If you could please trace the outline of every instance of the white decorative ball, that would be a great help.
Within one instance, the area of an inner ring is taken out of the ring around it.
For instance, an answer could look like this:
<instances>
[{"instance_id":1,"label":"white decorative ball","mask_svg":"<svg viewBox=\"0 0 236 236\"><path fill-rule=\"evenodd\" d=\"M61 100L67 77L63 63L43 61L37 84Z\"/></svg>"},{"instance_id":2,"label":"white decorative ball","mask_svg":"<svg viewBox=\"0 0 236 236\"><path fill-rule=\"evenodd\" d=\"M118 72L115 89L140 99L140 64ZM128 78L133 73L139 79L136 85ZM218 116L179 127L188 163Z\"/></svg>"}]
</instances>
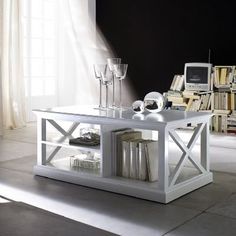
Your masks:
<instances>
[{"instance_id":1,"label":"white decorative ball","mask_svg":"<svg viewBox=\"0 0 236 236\"><path fill-rule=\"evenodd\" d=\"M145 109L152 113L157 113L164 109L164 99L163 95L157 92L151 92L147 94L144 99L144 105Z\"/></svg>"},{"instance_id":2,"label":"white decorative ball","mask_svg":"<svg viewBox=\"0 0 236 236\"><path fill-rule=\"evenodd\" d=\"M132 110L136 113L143 113L144 111L144 102L140 100L135 101L132 105Z\"/></svg>"}]
</instances>

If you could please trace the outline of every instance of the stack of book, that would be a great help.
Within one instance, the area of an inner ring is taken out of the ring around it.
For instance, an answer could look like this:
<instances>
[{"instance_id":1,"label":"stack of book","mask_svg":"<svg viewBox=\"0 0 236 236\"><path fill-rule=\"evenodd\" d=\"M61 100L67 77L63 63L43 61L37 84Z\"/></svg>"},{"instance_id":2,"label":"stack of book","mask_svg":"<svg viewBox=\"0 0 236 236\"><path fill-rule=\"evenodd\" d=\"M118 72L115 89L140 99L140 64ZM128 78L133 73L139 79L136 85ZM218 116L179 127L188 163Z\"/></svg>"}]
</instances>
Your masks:
<instances>
[{"instance_id":1,"label":"stack of book","mask_svg":"<svg viewBox=\"0 0 236 236\"><path fill-rule=\"evenodd\" d=\"M142 135L141 131L136 131L129 129L122 130L112 131L113 151L113 157L115 161L114 165L115 171L116 176L121 176L126 178L130 178L138 180L147 181L153 182L158 180L158 157L157 159L158 150L157 152L158 145L157 141L149 140L142 139Z\"/></svg>"},{"instance_id":2,"label":"stack of book","mask_svg":"<svg viewBox=\"0 0 236 236\"><path fill-rule=\"evenodd\" d=\"M182 93L184 86L184 76L182 75L175 75L173 79L171 84L170 89L167 93L167 100L172 103L171 109L180 110L185 110L187 105L186 103L186 99L183 97Z\"/></svg>"},{"instance_id":3,"label":"stack of book","mask_svg":"<svg viewBox=\"0 0 236 236\"><path fill-rule=\"evenodd\" d=\"M172 106L171 108L176 110L180 110L184 111L186 109L187 105L187 99L182 96L181 97L173 96L169 96L169 94L167 98L169 102L172 102Z\"/></svg>"},{"instance_id":4,"label":"stack of book","mask_svg":"<svg viewBox=\"0 0 236 236\"><path fill-rule=\"evenodd\" d=\"M187 108L186 106L186 111L201 111L210 110L211 108L212 101L213 95L211 92L205 92L193 91L189 91L185 90L184 92L183 90L183 95L187 100L188 98Z\"/></svg>"},{"instance_id":5,"label":"stack of book","mask_svg":"<svg viewBox=\"0 0 236 236\"><path fill-rule=\"evenodd\" d=\"M199 94L197 93L199 92L193 91L184 90L183 92L183 96L187 99L188 99L187 108L186 106L186 111L198 111L201 103Z\"/></svg>"}]
</instances>

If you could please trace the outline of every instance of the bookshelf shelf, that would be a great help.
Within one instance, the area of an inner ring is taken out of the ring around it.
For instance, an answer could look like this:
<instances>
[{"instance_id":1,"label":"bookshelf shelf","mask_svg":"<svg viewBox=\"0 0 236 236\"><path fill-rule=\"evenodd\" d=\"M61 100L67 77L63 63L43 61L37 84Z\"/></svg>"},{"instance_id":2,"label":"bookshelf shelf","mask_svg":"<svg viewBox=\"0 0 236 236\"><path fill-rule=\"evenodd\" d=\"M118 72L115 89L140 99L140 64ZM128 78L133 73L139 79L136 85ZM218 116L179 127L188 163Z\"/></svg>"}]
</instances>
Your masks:
<instances>
[{"instance_id":1,"label":"bookshelf shelf","mask_svg":"<svg viewBox=\"0 0 236 236\"><path fill-rule=\"evenodd\" d=\"M86 151L99 152L100 154L100 148L99 144L98 146L87 146L77 145L69 144L69 140L65 141L52 141L46 140L48 141L43 141L40 143L51 146L62 147L70 149L76 149Z\"/></svg>"},{"instance_id":2,"label":"bookshelf shelf","mask_svg":"<svg viewBox=\"0 0 236 236\"><path fill-rule=\"evenodd\" d=\"M105 112L96 110L92 108L82 107L74 107L56 108L45 110L33 110L37 116L37 143L38 147L37 160L37 164L34 168L34 174L77 184L109 191L132 196L159 202L167 203L193 190L212 182L212 174L209 170L209 162L208 149L209 137L208 132L210 113L168 111L164 110L157 114L143 114L144 119L140 120L135 119L133 110L128 109L118 113L114 112ZM126 178L117 176L115 167L117 162L112 140L112 134L116 131L123 129L142 130L142 136L145 132L157 135L158 132L158 138L153 144L156 150L153 156L158 165L153 170L157 176L157 181L150 182L138 179ZM86 123L91 125L95 124L100 126L100 136L101 138L99 147L90 148L72 145L68 145L67 139L72 136L73 131L82 123ZM98 153L99 157L99 165L97 169L90 169L71 166L70 156L64 157L55 157L61 147L73 151L79 150ZM192 136L188 144L182 141L176 132L178 128L185 126L192 122L196 123L196 128L192 130ZM172 139L177 146L182 152L176 165L171 166L169 162L169 139ZM63 135L60 142L55 142L55 140L47 140L47 127L48 123L52 124ZM200 146L200 154L198 162L191 153L199 136L201 141ZM59 126L58 121L68 121L72 123L71 127L67 131ZM194 169L190 175L189 172L183 164L186 161L190 161ZM54 149L49 156L47 152L47 146Z\"/></svg>"},{"instance_id":3,"label":"bookshelf shelf","mask_svg":"<svg viewBox=\"0 0 236 236\"><path fill-rule=\"evenodd\" d=\"M46 164L47 167L51 168L55 168L59 170L62 170L76 173L78 175L84 176L89 175L93 175L100 176L100 169L92 169L76 167L72 166L70 161L70 157L65 157L55 160L51 161L51 162Z\"/></svg>"}]
</instances>

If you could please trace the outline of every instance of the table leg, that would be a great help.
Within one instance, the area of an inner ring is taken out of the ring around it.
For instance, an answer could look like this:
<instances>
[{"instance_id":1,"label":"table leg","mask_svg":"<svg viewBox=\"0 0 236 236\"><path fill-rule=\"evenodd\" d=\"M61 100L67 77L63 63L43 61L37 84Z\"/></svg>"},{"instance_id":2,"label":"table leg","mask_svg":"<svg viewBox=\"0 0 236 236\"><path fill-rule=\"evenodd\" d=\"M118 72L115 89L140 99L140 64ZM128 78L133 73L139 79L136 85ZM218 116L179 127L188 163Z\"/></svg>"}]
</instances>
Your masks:
<instances>
[{"instance_id":1,"label":"table leg","mask_svg":"<svg viewBox=\"0 0 236 236\"><path fill-rule=\"evenodd\" d=\"M160 190L165 191L167 190L169 182L169 175L168 156L168 142L169 137L168 130L165 128L158 130L158 164L159 182L159 186Z\"/></svg>"},{"instance_id":2,"label":"table leg","mask_svg":"<svg viewBox=\"0 0 236 236\"><path fill-rule=\"evenodd\" d=\"M38 117L37 120L37 164L40 165L45 165L46 163L46 144L43 144L42 141L46 141L46 119L44 119L40 117Z\"/></svg>"},{"instance_id":3,"label":"table leg","mask_svg":"<svg viewBox=\"0 0 236 236\"><path fill-rule=\"evenodd\" d=\"M209 122L207 122L204 126L204 127L201 134L201 164L206 171L209 171Z\"/></svg>"}]
</instances>

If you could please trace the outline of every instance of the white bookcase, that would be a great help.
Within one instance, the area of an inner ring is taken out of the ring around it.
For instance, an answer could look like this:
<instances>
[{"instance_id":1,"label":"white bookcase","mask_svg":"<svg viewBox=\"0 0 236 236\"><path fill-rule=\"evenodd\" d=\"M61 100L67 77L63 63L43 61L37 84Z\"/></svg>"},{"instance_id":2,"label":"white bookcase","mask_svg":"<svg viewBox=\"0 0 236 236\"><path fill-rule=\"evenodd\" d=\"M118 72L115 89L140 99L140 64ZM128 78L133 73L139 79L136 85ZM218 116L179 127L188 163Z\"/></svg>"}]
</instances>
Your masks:
<instances>
[{"instance_id":1,"label":"white bookcase","mask_svg":"<svg viewBox=\"0 0 236 236\"><path fill-rule=\"evenodd\" d=\"M78 107L63 107L41 110L33 110L37 117L37 143L38 147L37 160L37 164L34 168L34 174L72 183L123 194L160 202L167 203L185 194L211 182L212 182L212 174L209 169L209 120L212 115L211 113L185 112L169 110L165 110L157 114L147 113L137 115L130 109L122 111L118 110L99 111L90 107L82 106ZM158 131L158 151L156 155L158 159L158 181L152 182L143 181L120 177L114 175L114 162L111 137L112 131L123 128L130 128L148 131ZM69 151L79 150L100 153L100 169L95 170L77 169L71 168L68 155L58 158L56 157L63 148ZM79 127L79 125L84 123L93 125L95 124L100 127L100 146L94 147L87 147L68 144L68 140ZM196 128L192 131L192 135L188 143L184 142L177 132L178 128L189 125L190 122L196 124ZM182 152L177 163L172 166L169 161L169 143L170 138L175 143L178 149ZM49 140L47 133L50 124L61 134L60 140ZM200 148L199 157L197 158L192 154L192 150L198 140L200 140ZM60 121L66 121L71 122L71 126L66 130L60 125ZM185 165L186 160L190 162L194 168L186 170ZM46 149L49 148L50 152Z\"/></svg>"}]
</instances>

